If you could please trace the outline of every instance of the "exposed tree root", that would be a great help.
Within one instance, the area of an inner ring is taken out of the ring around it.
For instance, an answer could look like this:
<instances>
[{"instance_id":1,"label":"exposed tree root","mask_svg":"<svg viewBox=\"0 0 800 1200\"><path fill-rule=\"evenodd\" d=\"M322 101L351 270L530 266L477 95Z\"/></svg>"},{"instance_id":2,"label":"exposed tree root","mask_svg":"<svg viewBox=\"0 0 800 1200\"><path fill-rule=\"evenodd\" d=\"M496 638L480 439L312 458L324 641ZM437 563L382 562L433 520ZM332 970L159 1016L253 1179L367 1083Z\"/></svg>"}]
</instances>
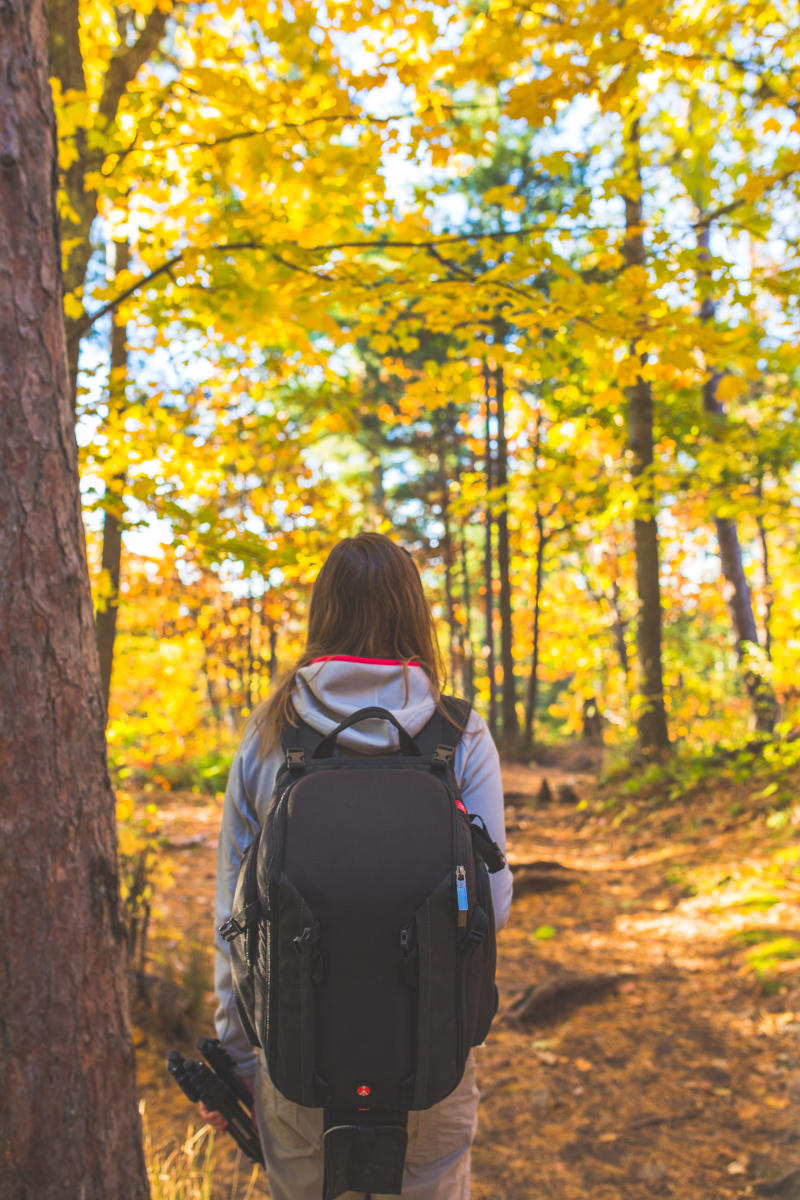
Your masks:
<instances>
[{"instance_id":1,"label":"exposed tree root","mask_svg":"<svg viewBox=\"0 0 800 1200\"><path fill-rule=\"evenodd\" d=\"M632 977L632 973L625 972L581 974L568 972L553 977L529 989L508 1007L505 1015L512 1020L532 1023L541 1020L550 1020L563 1016L576 1005L588 1002L615 989L621 981Z\"/></svg>"}]
</instances>

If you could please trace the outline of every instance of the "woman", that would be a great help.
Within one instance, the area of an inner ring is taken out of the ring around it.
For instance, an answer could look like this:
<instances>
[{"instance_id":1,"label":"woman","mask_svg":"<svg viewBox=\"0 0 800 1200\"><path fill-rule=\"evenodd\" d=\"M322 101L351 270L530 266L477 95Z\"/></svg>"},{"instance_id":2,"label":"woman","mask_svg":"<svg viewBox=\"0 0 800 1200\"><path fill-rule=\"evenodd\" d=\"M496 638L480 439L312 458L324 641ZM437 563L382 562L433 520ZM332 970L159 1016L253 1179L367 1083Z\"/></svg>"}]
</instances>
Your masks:
<instances>
[{"instance_id":1,"label":"woman","mask_svg":"<svg viewBox=\"0 0 800 1200\"><path fill-rule=\"evenodd\" d=\"M217 927L230 912L241 859L265 817L281 755L277 748L281 731L299 717L324 736L357 709L375 705L388 709L412 737L428 722L438 702L441 667L433 622L418 572L409 554L382 534L364 533L336 544L319 573L311 596L306 649L269 699L255 711L233 763L225 799L219 846L216 909ZM291 1104L272 1086L262 1056L255 1055L242 1029L234 1002L228 944L216 935L216 1034L255 1093L255 1106L272 1200L319 1200L322 1190L322 1110ZM419 1200L468 1200L471 1147L477 1124L478 1091L475 1082L474 1055L470 1055L463 1079L454 1092L430 1109L409 1113L407 1150L402 1195ZM482 817L493 840L505 850L502 784L497 753L484 721L473 711L455 755L455 772L467 810ZM397 747L397 733L388 722L373 721L347 730L338 739L345 750L383 754ZM511 876L507 867L490 878L497 928L507 921L511 898ZM201 1107L201 1113L216 1129L224 1128L224 1119Z\"/></svg>"}]
</instances>

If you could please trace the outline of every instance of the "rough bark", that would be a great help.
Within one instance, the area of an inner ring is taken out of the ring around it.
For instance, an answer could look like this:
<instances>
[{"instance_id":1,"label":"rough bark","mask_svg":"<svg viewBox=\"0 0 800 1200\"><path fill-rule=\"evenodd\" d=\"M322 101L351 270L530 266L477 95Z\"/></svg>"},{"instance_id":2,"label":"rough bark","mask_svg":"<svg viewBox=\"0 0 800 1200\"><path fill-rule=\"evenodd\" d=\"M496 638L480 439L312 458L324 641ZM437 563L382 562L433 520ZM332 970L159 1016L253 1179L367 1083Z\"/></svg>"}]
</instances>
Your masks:
<instances>
[{"instance_id":1,"label":"rough bark","mask_svg":"<svg viewBox=\"0 0 800 1200\"><path fill-rule=\"evenodd\" d=\"M127 474L119 471L107 482L104 513L101 566L103 571L108 573L111 591L103 607L97 610L95 621L104 709L108 713L118 612L118 602L122 554L122 521ZM109 412L120 412L126 403L127 368L128 364L126 325L115 312L112 316L110 359ZM130 261L129 241L125 239L115 243L115 274L127 269Z\"/></svg>"},{"instance_id":2,"label":"rough bark","mask_svg":"<svg viewBox=\"0 0 800 1200\"><path fill-rule=\"evenodd\" d=\"M649 755L658 755L668 748L669 744L663 688L662 665L662 614L659 575L659 548L653 489L649 474L654 460L654 410L652 390L649 382L639 375L628 391L628 441L631 454L631 470L638 494L637 512L634 521L634 534L638 606L636 642L640 676L639 684L640 704L637 719L637 732L642 751ZM624 195L625 215L625 238L623 253L627 268L645 269L646 253L643 232L643 214L638 122L634 120L629 137L629 192ZM631 352L637 354L634 341Z\"/></svg>"},{"instance_id":3,"label":"rough bark","mask_svg":"<svg viewBox=\"0 0 800 1200\"><path fill-rule=\"evenodd\" d=\"M500 588L499 603L501 623L501 662L503 675L502 706L503 738L508 745L519 736L519 725L516 708L516 683L513 655L513 631L510 568L510 554L508 520L508 487L507 442L505 426L505 380L503 367L500 363L495 370L497 422L497 485L502 494L502 504L497 518L498 538L497 560Z\"/></svg>"},{"instance_id":4,"label":"rough bark","mask_svg":"<svg viewBox=\"0 0 800 1200\"><path fill-rule=\"evenodd\" d=\"M0 411L0 773L0 874L4 936L0 953L0 1044L3 1054L3 1086L0 1090L0 1157L6 1200L135 1199L148 1196L136 1099L125 971L125 931L121 917L115 847L114 800L106 767L102 702L78 492L77 458L64 331L55 194L55 129L48 80L47 28L43 0L8 0L0 6Z\"/></svg>"},{"instance_id":5,"label":"rough bark","mask_svg":"<svg viewBox=\"0 0 800 1200\"><path fill-rule=\"evenodd\" d=\"M716 515L714 519L722 573L727 585L727 600L736 639L736 651L740 664L745 664L744 679L758 731L772 733L777 717L777 704L772 686L754 664L758 661L759 642L751 593L744 569L736 522L732 518ZM704 411L712 417L725 419L725 411L718 397L719 371L711 369L702 389ZM701 212L698 224L697 241L699 273L701 279L705 274L703 266L710 256L710 224ZM702 296L700 307L700 318L704 323L713 320L716 314L716 303L710 295Z\"/></svg>"}]
</instances>

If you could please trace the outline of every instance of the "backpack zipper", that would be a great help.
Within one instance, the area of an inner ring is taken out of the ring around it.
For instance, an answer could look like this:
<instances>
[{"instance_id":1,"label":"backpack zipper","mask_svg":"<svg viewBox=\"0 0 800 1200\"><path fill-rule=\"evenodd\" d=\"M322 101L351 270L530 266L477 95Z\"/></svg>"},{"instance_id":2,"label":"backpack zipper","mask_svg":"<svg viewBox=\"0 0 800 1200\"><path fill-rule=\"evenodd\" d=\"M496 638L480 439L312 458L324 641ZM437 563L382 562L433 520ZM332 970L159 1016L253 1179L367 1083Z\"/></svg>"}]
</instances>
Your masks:
<instances>
[{"instance_id":1,"label":"backpack zipper","mask_svg":"<svg viewBox=\"0 0 800 1200\"><path fill-rule=\"evenodd\" d=\"M468 903L466 867L462 865L458 865L455 872L457 904L457 922L458 928L465 928L467 924Z\"/></svg>"}]
</instances>

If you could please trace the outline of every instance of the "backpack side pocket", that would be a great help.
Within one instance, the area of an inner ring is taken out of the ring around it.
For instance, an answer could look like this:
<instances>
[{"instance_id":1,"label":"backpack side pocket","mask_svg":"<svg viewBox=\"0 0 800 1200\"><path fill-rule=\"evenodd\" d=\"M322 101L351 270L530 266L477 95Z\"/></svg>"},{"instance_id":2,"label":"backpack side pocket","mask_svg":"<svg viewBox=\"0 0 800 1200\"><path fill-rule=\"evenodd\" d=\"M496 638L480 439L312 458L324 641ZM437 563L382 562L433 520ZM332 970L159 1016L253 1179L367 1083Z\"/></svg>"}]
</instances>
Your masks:
<instances>
[{"instance_id":1,"label":"backpack side pocket","mask_svg":"<svg viewBox=\"0 0 800 1200\"><path fill-rule=\"evenodd\" d=\"M270 1030L268 1063L272 1080L284 1096L298 1104L313 1107L319 1104L316 1094L316 984L322 975L322 958L320 942L320 924L302 896L285 874L281 874L274 887L274 950L269 1003Z\"/></svg>"},{"instance_id":2,"label":"backpack side pocket","mask_svg":"<svg viewBox=\"0 0 800 1200\"><path fill-rule=\"evenodd\" d=\"M263 966L257 951L263 919L258 902L254 876L259 840L258 834L244 853L235 890L232 915L220 926L218 932L230 947L233 992L241 1024L250 1043L258 1048L261 1044L257 1031L259 1023L257 1017L257 997L263 989Z\"/></svg>"},{"instance_id":3,"label":"backpack side pocket","mask_svg":"<svg viewBox=\"0 0 800 1200\"><path fill-rule=\"evenodd\" d=\"M481 857L476 855L476 877L477 907L482 915L481 926L485 933L483 944L474 948L476 1004L475 1022L471 1029L471 1045L478 1045L485 1040L497 1010L499 997L495 983L497 950L494 912L489 875Z\"/></svg>"},{"instance_id":4,"label":"backpack side pocket","mask_svg":"<svg viewBox=\"0 0 800 1200\"><path fill-rule=\"evenodd\" d=\"M465 1029L467 1019L462 960L457 950L457 909L455 872L449 872L415 914L418 958L418 987L416 1073L413 1103L414 1110L428 1108L448 1095L457 1085L462 1075L466 1056Z\"/></svg>"}]
</instances>

